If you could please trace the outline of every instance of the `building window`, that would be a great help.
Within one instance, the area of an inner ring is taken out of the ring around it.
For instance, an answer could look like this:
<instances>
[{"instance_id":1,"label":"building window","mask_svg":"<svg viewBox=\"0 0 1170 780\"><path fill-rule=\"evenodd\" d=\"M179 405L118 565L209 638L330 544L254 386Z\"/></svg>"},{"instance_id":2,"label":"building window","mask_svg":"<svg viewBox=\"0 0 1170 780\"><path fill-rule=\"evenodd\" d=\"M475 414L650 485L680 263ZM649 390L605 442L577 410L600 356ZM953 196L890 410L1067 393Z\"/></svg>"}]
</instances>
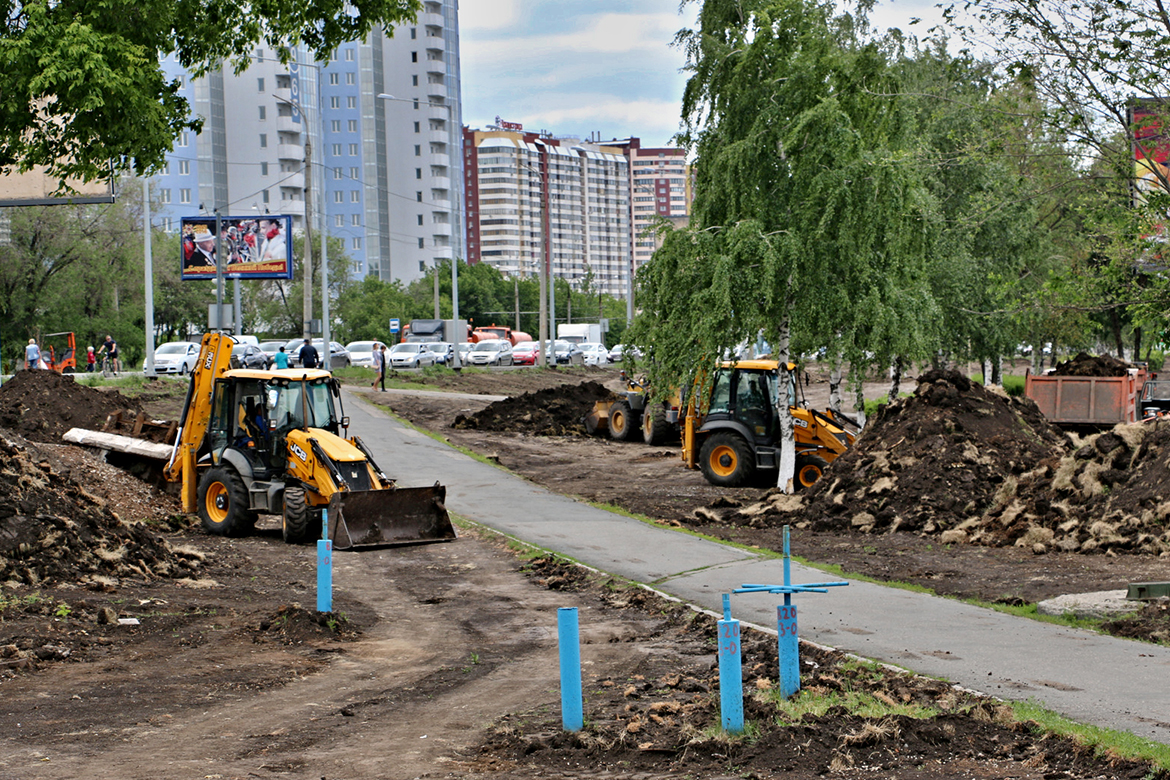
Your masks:
<instances>
[{"instance_id":1,"label":"building window","mask_svg":"<svg viewBox=\"0 0 1170 780\"><path fill-rule=\"evenodd\" d=\"M330 109L340 109L340 96L331 96L330 99Z\"/></svg>"},{"instance_id":2,"label":"building window","mask_svg":"<svg viewBox=\"0 0 1170 780\"><path fill-rule=\"evenodd\" d=\"M258 108L259 120L264 121L266 120L266 106L260 105Z\"/></svg>"},{"instance_id":3,"label":"building window","mask_svg":"<svg viewBox=\"0 0 1170 780\"><path fill-rule=\"evenodd\" d=\"M358 167L350 167L350 178L356 181L360 179L360 171Z\"/></svg>"},{"instance_id":4,"label":"building window","mask_svg":"<svg viewBox=\"0 0 1170 780\"><path fill-rule=\"evenodd\" d=\"M179 160L178 163L178 171L179 175L189 175L190 171L190 162L187 160ZM168 172L169 170L169 162L168 164Z\"/></svg>"},{"instance_id":5,"label":"building window","mask_svg":"<svg viewBox=\"0 0 1170 780\"><path fill-rule=\"evenodd\" d=\"M422 180L422 169L420 168L416 168L416 179Z\"/></svg>"},{"instance_id":6,"label":"building window","mask_svg":"<svg viewBox=\"0 0 1170 780\"><path fill-rule=\"evenodd\" d=\"M362 250L362 241L361 237L353 237L351 247L354 250Z\"/></svg>"},{"instance_id":7,"label":"building window","mask_svg":"<svg viewBox=\"0 0 1170 780\"><path fill-rule=\"evenodd\" d=\"M352 85L356 84L356 74L353 72L346 72L346 85Z\"/></svg>"},{"instance_id":8,"label":"building window","mask_svg":"<svg viewBox=\"0 0 1170 780\"><path fill-rule=\"evenodd\" d=\"M329 85L339 85L339 73L329 73Z\"/></svg>"},{"instance_id":9,"label":"building window","mask_svg":"<svg viewBox=\"0 0 1170 780\"><path fill-rule=\"evenodd\" d=\"M416 199L419 203L423 201L423 194L420 190L420 192L416 192Z\"/></svg>"},{"instance_id":10,"label":"building window","mask_svg":"<svg viewBox=\"0 0 1170 780\"><path fill-rule=\"evenodd\" d=\"M338 227L344 227L344 215L340 214L336 214L334 218L335 226Z\"/></svg>"},{"instance_id":11,"label":"building window","mask_svg":"<svg viewBox=\"0 0 1170 780\"><path fill-rule=\"evenodd\" d=\"M417 156L421 156L421 146L419 145L415 145L414 148L414 154L417 158Z\"/></svg>"},{"instance_id":12,"label":"building window","mask_svg":"<svg viewBox=\"0 0 1170 780\"><path fill-rule=\"evenodd\" d=\"M182 132L180 136L178 141L177 146L182 147L187 147L189 144L189 132Z\"/></svg>"},{"instance_id":13,"label":"building window","mask_svg":"<svg viewBox=\"0 0 1170 780\"><path fill-rule=\"evenodd\" d=\"M191 190L188 188L181 188L179 191L179 199L180 203L191 203Z\"/></svg>"},{"instance_id":14,"label":"building window","mask_svg":"<svg viewBox=\"0 0 1170 780\"><path fill-rule=\"evenodd\" d=\"M360 202L360 190L352 190L350 194L350 201L354 203Z\"/></svg>"},{"instance_id":15,"label":"building window","mask_svg":"<svg viewBox=\"0 0 1170 780\"><path fill-rule=\"evenodd\" d=\"M269 176L268 162L260 162L260 174L263 176Z\"/></svg>"},{"instance_id":16,"label":"building window","mask_svg":"<svg viewBox=\"0 0 1170 780\"><path fill-rule=\"evenodd\" d=\"M422 214L418 214L420 215L417 215L417 221L418 225L422 226L424 223L424 218Z\"/></svg>"},{"instance_id":17,"label":"building window","mask_svg":"<svg viewBox=\"0 0 1170 780\"><path fill-rule=\"evenodd\" d=\"M341 120L335 119L336 120L331 120L330 125L331 132L337 133L341 132Z\"/></svg>"},{"instance_id":18,"label":"building window","mask_svg":"<svg viewBox=\"0 0 1170 780\"><path fill-rule=\"evenodd\" d=\"M360 215L355 213L351 215L351 226L361 226Z\"/></svg>"},{"instance_id":19,"label":"building window","mask_svg":"<svg viewBox=\"0 0 1170 780\"><path fill-rule=\"evenodd\" d=\"M262 202L266 203L266 204L270 202L269 192L267 190L263 190L261 194L262 196Z\"/></svg>"},{"instance_id":20,"label":"building window","mask_svg":"<svg viewBox=\"0 0 1170 780\"><path fill-rule=\"evenodd\" d=\"M334 191L334 199L335 203L344 203L344 194L341 190Z\"/></svg>"},{"instance_id":21,"label":"building window","mask_svg":"<svg viewBox=\"0 0 1170 780\"><path fill-rule=\"evenodd\" d=\"M351 48L346 50L345 55L345 61L354 61L354 50L355 49Z\"/></svg>"},{"instance_id":22,"label":"building window","mask_svg":"<svg viewBox=\"0 0 1170 780\"><path fill-rule=\"evenodd\" d=\"M265 93L265 81L262 77L257 79L258 88L258 92Z\"/></svg>"},{"instance_id":23,"label":"building window","mask_svg":"<svg viewBox=\"0 0 1170 780\"><path fill-rule=\"evenodd\" d=\"M359 152L358 151L358 143L349 143L349 156L357 156Z\"/></svg>"},{"instance_id":24,"label":"building window","mask_svg":"<svg viewBox=\"0 0 1170 780\"><path fill-rule=\"evenodd\" d=\"M333 177L335 180L339 180L343 178L343 169L340 167L334 167L333 170Z\"/></svg>"},{"instance_id":25,"label":"building window","mask_svg":"<svg viewBox=\"0 0 1170 780\"><path fill-rule=\"evenodd\" d=\"M348 132L358 132L358 120L352 119L348 121Z\"/></svg>"},{"instance_id":26,"label":"building window","mask_svg":"<svg viewBox=\"0 0 1170 780\"><path fill-rule=\"evenodd\" d=\"M412 75L412 86L416 87L419 85L419 81L417 73L416 75Z\"/></svg>"},{"instance_id":27,"label":"building window","mask_svg":"<svg viewBox=\"0 0 1170 780\"><path fill-rule=\"evenodd\" d=\"M169 188L159 189L159 197L161 202L165 204L171 203L171 192Z\"/></svg>"},{"instance_id":28,"label":"building window","mask_svg":"<svg viewBox=\"0 0 1170 780\"><path fill-rule=\"evenodd\" d=\"M412 40L417 38L417 28L411 28L410 31L410 36Z\"/></svg>"},{"instance_id":29,"label":"building window","mask_svg":"<svg viewBox=\"0 0 1170 780\"><path fill-rule=\"evenodd\" d=\"M173 218L169 217L164 217L162 220L162 226L164 231L169 233L174 231L174 222Z\"/></svg>"},{"instance_id":30,"label":"building window","mask_svg":"<svg viewBox=\"0 0 1170 780\"><path fill-rule=\"evenodd\" d=\"M259 135L259 146L262 148L267 148L267 135L263 133Z\"/></svg>"},{"instance_id":31,"label":"building window","mask_svg":"<svg viewBox=\"0 0 1170 780\"><path fill-rule=\"evenodd\" d=\"M419 271L421 272L425 272L425 261L419 261ZM420 243L420 248L422 248L422 239L419 239Z\"/></svg>"},{"instance_id":32,"label":"building window","mask_svg":"<svg viewBox=\"0 0 1170 780\"><path fill-rule=\"evenodd\" d=\"M334 143L331 146L332 155L336 156L340 156L342 153L342 144L338 143Z\"/></svg>"},{"instance_id":33,"label":"building window","mask_svg":"<svg viewBox=\"0 0 1170 780\"><path fill-rule=\"evenodd\" d=\"M423 250L424 246L424 238L419 237L418 240L418 248ZM420 261L420 270L424 270L422 267L422 261Z\"/></svg>"},{"instance_id":34,"label":"building window","mask_svg":"<svg viewBox=\"0 0 1170 780\"><path fill-rule=\"evenodd\" d=\"M414 133L420 133L420 122L415 121L417 122L414 122Z\"/></svg>"},{"instance_id":35,"label":"building window","mask_svg":"<svg viewBox=\"0 0 1170 780\"><path fill-rule=\"evenodd\" d=\"M357 96L347 96L347 108L353 109L357 108Z\"/></svg>"},{"instance_id":36,"label":"building window","mask_svg":"<svg viewBox=\"0 0 1170 780\"><path fill-rule=\"evenodd\" d=\"M411 52L411 62L413 63L417 63L418 61L418 55L417 51L413 51L415 52Z\"/></svg>"}]
</instances>

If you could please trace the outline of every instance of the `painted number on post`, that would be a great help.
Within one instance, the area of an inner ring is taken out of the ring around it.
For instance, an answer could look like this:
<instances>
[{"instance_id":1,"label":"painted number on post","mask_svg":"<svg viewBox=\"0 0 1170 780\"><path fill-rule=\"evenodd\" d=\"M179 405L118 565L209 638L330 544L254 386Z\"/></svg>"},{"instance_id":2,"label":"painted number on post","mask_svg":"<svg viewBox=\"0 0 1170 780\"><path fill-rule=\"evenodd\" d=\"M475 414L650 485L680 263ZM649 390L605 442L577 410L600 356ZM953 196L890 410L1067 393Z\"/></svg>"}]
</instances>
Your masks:
<instances>
[{"instance_id":1,"label":"painted number on post","mask_svg":"<svg viewBox=\"0 0 1170 780\"><path fill-rule=\"evenodd\" d=\"M725 623L721 622L720 629L720 654L725 655L733 655L738 653L738 642L740 635L740 627L738 621L730 623Z\"/></svg>"},{"instance_id":2,"label":"painted number on post","mask_svg":"<svg viewBox=\"0 0 1170 780\"><path fill-rule=\"evenodd\" d=\"M777 624L778 632L781 637L786 636L797 636L797 611L795 606L777 606Z\"/></svg>"}]
</instances>

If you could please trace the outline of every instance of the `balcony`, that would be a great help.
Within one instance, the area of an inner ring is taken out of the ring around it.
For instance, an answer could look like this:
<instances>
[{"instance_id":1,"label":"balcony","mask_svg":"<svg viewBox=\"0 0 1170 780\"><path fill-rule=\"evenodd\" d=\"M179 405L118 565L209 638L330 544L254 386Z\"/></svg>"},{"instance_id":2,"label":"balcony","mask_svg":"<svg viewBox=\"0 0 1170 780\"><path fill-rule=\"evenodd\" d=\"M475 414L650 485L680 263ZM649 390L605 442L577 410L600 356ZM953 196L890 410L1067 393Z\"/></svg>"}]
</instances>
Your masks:
<instances>
[{"instance_id":1,"label":"balcony","mask_svg":"<svg viewBox=\"0 0 1170 780\"><path fill-rule=\"evenodd\" d=\"M432 152L429 158L429 163L432 165L448 167L450 164L450 158L448 154L444 153Z\"/></svg>"},{"instance_id":2,"label":"balcony","mask_svg":"<svg viewBox=\"0 0 1170 780\"><path fill-rule=\"evenodd\" d=\"M451 109L446 104L433 105L428 105L428 114L429 118L447 120L450 118L450 113Z\"/></svg>"},{"instance_id":3,"label":"balcony","mask_svg":"<svg viewBox=\"0 0 1170 780\"><path fill-rule=\"evenodd\" d=\"M417 20L420 25L443 28L445 25L444 17L438 13L424 12L418 16Z\"/></svg>"},{"instance_id":4,"label":"balcony","mask_svg":"<svg viewBox=\"0 0 1170 780\"><path fill-rule=\"evenodd\" d=\"M446 68L445 63L441 60L433 61L428 59L425 69L426 73L440 75L446 77Z\"/></svg>"},{"instance_id":5,"label":"balcony","mask_svg":"<svg viewBox=\"0 0 1170 780\"><path fill-rule=\"evenodd\" d=\"M290 215L303 218L304 214L304 201L296 200L286 200L272 205L271 209L273 213L278 214Z\"/></svg>"},{"instance_id":6,"label":"balcony","mask_svg":"<svg viewBox=\"0 0 1170 780\"><path fill-rule=\"evenodd\" d=\"M450 211L452 207L452 200L445 198L432 197L430 201L433 208L437 210Z\"/></svg>"},{"instance_id":7,"label":"balcony","mask_svg":"<svg viewBox=\"0 0 1170 780\"><path fill-rule=\"evenodd\" d=\"M287 87L279 87L274 89L273 94L277 101L280 102L285 101L288 105L293 103L291 88Z\"/></svg>"},{"instance_id":8,"label":"balcony","mask_svg":"<svg viewBox=\"0 0 1170 780\"><path fill-rule=\"evenodd\" d=\"M449 246L444 247L435 247L432 251L432 255L435 260L450 260L453 256L453 248Z\"/></svg>"},{"instance_id":9,"label":"balcony","mask_svg":"<svg viewBox=\"0 0 1170 780\"><path fill-rule=\"evenodd\" d=\"M433 143L441 143L446 144L450 142L450 138L447 130L431 130L429 134L429 141Z\"/></svg>"},{"instance_id":10,"label":"balcony","mask_svg":"<svg viewBox=\"0 0 1170 780\"><path fill-rule=\"evenodd\" d=\"M434 176L431 180L431 187L437 189L450 189L451 185L451 178L444 176Z\"/></svg>"},{"instance_id":11,"label":"balcony","mask_svg":"<svg viewBox=\"0 0 1170 780\"><path fill-rule=\"evenodd\" d=\"M450 236L452 232L452 227L450 223L432 223L431 227L433 236Z\"/></svg>"},{"instance_id":12,"label":"balcony","mask_svg":"<svg viewBox=\"0 0 1170 780\"><path fill-rule=\"evenodd\" d=\"M277 131L285 133L299 134L304 131L304 125L303 121L294 121L293 116L278 116L276 122Z\"/></svg>"},{"instance_id":13,"label":"balcony","mask_svg":"<svg viewBox=\"0 0 1170 780\"><path fill-rule=\"evenodd\" d=\"M285 172L279 174L278 182L280 187L294 189L302 192L304 188L304 177L303 172Z\"/></svg>"},{"instance_id":14,"label":"balcony","mask_svg":"<svg viewBox=\"0 0 1170 780\"><path fill-rule=\"evenodd\" d=\"M277 155L279 159L284 160L303 161L305 156L305 151L303 145L293 144L277 144Z\"/></svg>"}]
</instances>

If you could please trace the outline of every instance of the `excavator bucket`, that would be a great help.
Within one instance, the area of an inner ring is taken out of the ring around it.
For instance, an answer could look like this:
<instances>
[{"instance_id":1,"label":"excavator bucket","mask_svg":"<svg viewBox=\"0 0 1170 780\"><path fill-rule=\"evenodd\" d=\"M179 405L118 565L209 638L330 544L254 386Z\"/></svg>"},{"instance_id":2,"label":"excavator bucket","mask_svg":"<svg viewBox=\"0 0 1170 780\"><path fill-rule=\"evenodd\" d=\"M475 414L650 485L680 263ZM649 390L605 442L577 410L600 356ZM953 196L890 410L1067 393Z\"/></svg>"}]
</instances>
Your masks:
<instances>
[{"instance_id":1,"label":"excavator bucket","mask_svg":"<svg viewBox=\"0 0 1170 780\"><path fill-rule=\"evenodd\" d=\"M329 508L329 537L333 542L334 549L341 550L364 547L380 547L454 540L456 535L444 503L446 488L437 483L431 487L403 488L398 487L382 490L348 492L336 494Z\"/></svg>"},{"instance_id":2,"label":"excavator bucket","mask_svg":"<svg viewBox=\"0 0 1170 780\"><path fill-rule=\"evenodd\" d=\"M608 423L609 411L613 404L613 401L597 401L594 405L590 412L583 417L582 421L588 433L592 435L608 431Z\"/></svg>"}]
</instances>

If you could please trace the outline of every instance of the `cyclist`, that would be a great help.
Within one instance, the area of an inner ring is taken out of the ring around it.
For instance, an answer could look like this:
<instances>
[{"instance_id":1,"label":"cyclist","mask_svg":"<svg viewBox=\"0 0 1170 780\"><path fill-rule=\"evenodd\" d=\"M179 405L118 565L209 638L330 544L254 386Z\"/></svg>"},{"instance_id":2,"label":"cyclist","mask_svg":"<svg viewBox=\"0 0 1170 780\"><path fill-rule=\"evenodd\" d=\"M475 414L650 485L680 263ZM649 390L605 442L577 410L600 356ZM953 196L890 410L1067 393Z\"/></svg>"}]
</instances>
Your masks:
<instances>
[{"instance_id":1,"label":"cyclist","mask_svg":"<svg viewBox=\"0 0 1170 780\"><path fill-rule=\"evenodd\" d=\"M99 355L105 353L108 357L114 373L116 377L120 370L118 346L111 335L107 335L105 340L98 350ZM103 373L106 364L103 359Z\"/></svg>"}]
</instances>

